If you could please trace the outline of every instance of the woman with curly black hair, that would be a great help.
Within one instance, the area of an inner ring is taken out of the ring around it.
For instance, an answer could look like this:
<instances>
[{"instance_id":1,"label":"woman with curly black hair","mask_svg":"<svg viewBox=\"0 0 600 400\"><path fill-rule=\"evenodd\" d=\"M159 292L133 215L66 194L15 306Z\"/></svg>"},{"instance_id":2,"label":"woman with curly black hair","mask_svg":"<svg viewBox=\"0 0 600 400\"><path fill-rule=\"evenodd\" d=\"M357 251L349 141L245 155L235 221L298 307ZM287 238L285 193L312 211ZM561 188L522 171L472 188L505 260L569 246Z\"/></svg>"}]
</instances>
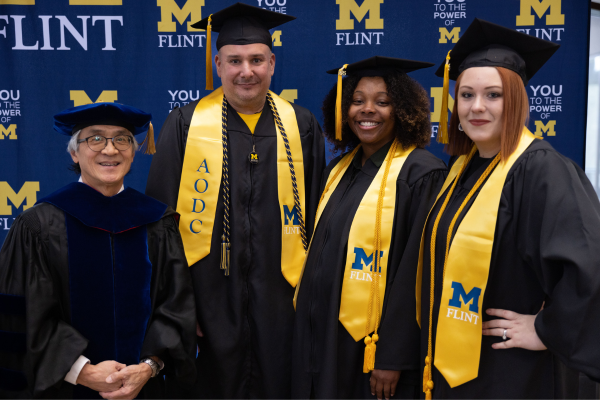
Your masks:
<instances>
[{"instance_id":1,"label":"woman with curly black hair","mask_svg":"<svg viewBox=\"0 0 600 400\"><path fill-rule=\"evenodd\" d=\"M340 151L345 153L332 161L324 173L316 226L295 300L296 314L293 348L292 396L298 398L391 398L418 398L419 381L419 347L407 348L404 344L419 341L419 330L415 317L415 282L420 239L427 214L446 176L446 165L424 149L431 137L429 98L425 90L405 73L433 65L429 63L383 57L375 57L329 72L338 74L338 85L331 89L323 104L325 136ZM392 314L385 312L390 302L405 304Z\"/></svg>"}]
</instances>

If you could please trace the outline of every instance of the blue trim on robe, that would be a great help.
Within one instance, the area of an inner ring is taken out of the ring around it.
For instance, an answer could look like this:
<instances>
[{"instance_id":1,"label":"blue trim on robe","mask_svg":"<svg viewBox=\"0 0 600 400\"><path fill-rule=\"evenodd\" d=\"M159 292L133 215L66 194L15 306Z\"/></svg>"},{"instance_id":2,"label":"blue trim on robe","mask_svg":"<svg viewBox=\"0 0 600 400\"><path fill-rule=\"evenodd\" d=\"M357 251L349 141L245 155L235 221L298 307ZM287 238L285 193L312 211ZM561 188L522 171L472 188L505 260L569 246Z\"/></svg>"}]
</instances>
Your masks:
<instances>
[{"instance_id":1,"label":"blue trim on robe","mask_svg":"<svg viewBox=\"0 0 600 400\"><path fill-rule=\"evenodd\" d=\"M84 354L94 364L107 360L114 360L129 365L138 363L147 325L151 314L151 300L150 289L152 269L148 254L146 224L160 220L167 209L166 205L129 188L114 196L108 197L82 183L73 183L38 201L52 204L65 212L68 248L71 324L90 342ZM98 397L87 388L75 386L74 398Z\"/></svg>"},{"instance_id":2,"label":"blue trim on robe","mask_svg":"<svg viewBox=\"0 0 600 400\"><path fill-rule=\"evenodd\" d=\"M0 313L4 314L19 315L25 315L26 310L25 297L21 296L5 294L0 293Z\"/></svg>"},{"instance_id":3,"label":"blue trim on robe","mask_svg":"<svg viewBox=\"0 0 600 400\"><path fill-rule=\"evenodd\" d=\"M84 183L75 182L65 186L46 197L39 200L35 203L49 203L59 208L88 226L114 233L118 233L160 220L167 209L166 205L131 188L126 188L115 196L107 197Z\"/></svg>"}]
</instances>

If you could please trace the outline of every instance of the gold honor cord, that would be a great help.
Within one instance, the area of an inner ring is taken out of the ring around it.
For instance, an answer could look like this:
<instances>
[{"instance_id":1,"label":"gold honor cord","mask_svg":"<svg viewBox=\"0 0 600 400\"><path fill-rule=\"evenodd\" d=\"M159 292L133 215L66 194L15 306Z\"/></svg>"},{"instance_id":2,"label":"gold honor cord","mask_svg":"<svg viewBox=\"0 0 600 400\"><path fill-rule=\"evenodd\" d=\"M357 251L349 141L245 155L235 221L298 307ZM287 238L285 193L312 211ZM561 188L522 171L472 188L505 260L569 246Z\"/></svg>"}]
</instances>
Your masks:
<instances>
[{"instance_id":1,"label":"gold honor cord","mask_svg":"<svg viewBox=\"0 0 600 400\"><path fill-rule=\"evenodd\" d=\"M377 333L380 321L381 300L379 280L381 275L378 272L381 268L380 254L381 250L381 217L384 197L389 173L392 162L399 144L395 139L388 153L387 160L383 177L381 181L378 197L376 212L376 221L374 233L373 256L373 267L371 270L371 284L367 312L367 321L365 325L365 350L363 366L363 373L368 373L374 369L376 346L379 337ZM375 327L373 336L369 338L373 308L373 299L375 296ZM398 178L396 176L394 181ZM387 250L389 251L389 245Z\"/></svg>"},{"instance_id":2,"label":"gold honor cord","mask_svg":"<svg viewBox=\"0 0 600 400\"><path fill-rule=\"evenodd\" d=\"M281 270L284 277L292 287L296 287L305 261L308 244L305 228L304 216L305 212L305 185L303 156L299 130L295 112L290 103L272 92L268 92L267 99L273 114L277 132L277 169L279 202L282 226Z\"/></svg>"},{"instance_id":3,"label":"gold honor cord","mask_svg":"<svg viewBox=\"0 0 600 400\"><path fill-rule=\"evenodd\" d=\"M495 157L470 191L453 217L447 233L442 282L443 288L437 327L435 364L433 363L432 336L435 278L435 245L439 223L458 181L475 153L475 147L467 157L461 156L456 163L460 168L459 172L454 165L437 200L447 188L449 182L454 181L441 207L434 224L430 246L430 293L428 349L423 376L423 390L429 400L432 396L433 383L432 376L432 365L434 364L452 388L477 377L481 347L481 330L483 297L488 279L495 229L502 190L509 170L535 138L525 127L517 148L506 161L500 161L500 153ZM458 304L469 308L469 313L452 304L453 292L460 284L460 289L475 293L471 305ZM481 191L464 217L450 245L453 230L460 215L480 187ZM417 286L417 297L421 294L420 281L422 277L423 241L422 239ZM417 313L420 314L420 299L417 306Z\"/></svg>"},{"instance_id":4,"label":"gold honor cord","mask_svg":"<svg viewBox=\"0 0 600 400\"><path fill-rule=\"evenodd\" d=\"M427 356L425 360L424 379L423 378L424 385L423 390L426 395L426 399L431 399L431 393L433 386L431 363L432 358L432 334L435 276L435 247L439 223L448 203L459 180L475 153L477 148L473 146L454 182L449 191L434 223L430 246L430 264L431 268L430 275L430 302L429 323L428 346ZM444 275L445 271L453 228L457 219L467 203L496 166L500 159L500 153L498 153L491 163L480 177L460 206L451 223L448 231L446 244L445 257L443 268Z\"/></svg>"},{"instance_id":5,"label":"gold honor cord","mask_svg":"<svg viewBox=\"0 0 600 400\"><path fill-rule=\"evenodd\" d=\"M221 181L223 177L223 191L224 213L220 266L228 276L231 267L230 252L231 248L230 235L231 231L229 210L230 198L230 187L228 165L229 151L227 129L227 103L221 87L199 101L194 111L187 139L178 198L177 211L181 216L179 226L189 267L210 254L212 235ZM306 253L302 238L305 206L304 167L300 135L295 112L289 103L269 91L269 104L276 119L278 174L278 190L282 227L282 249L281 254L282 272L290 284L295 287L294 277L299 277ZM286 221L293 223L286 227ZM287 216L284 211L290 211Z\"/></svg>"},{"instance_id":6,"label":"gold honor cord","mask_svg":"<svg viewBox=\"0 0 600 400\"><path fill-rule=\"evenodd\" d=\"M374 369L377 335L386 283L388 259L393 229L396 200L396 183L404 163L415 147L403 149L398 141L394 141L387 154L384 162L366 191L353 218L349 233L340 301L339 320L355 341L365 340L365 356L363 366L364 373ZM320 211L324 209L327 202L341 180L337 176L342 176L355 156L355 152L347 158L340 161L341 168L336 168L330 174L324 197L319 208ZM368 336L374 331L373 337Z\"/></svg>"}]
</instances>

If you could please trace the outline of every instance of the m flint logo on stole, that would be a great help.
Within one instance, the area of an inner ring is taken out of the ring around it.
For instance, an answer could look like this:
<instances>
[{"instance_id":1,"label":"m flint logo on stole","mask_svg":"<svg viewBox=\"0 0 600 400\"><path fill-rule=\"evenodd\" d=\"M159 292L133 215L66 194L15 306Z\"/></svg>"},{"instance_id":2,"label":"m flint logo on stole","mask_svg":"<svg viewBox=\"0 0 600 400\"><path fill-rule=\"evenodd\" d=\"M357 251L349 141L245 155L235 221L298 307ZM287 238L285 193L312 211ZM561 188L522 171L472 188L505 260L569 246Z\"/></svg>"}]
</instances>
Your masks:
<instances>
[{"instance_id":1,"label":"m flint logo on stole","mask_svg":"<svg viewBox=\"0 0 600 400\"><path fill-rule=\"evenodd\" d=\"M467 293L461 283L453 281L451 286L453 290L453 295L449 302L449 306L454 308L448 308L446 317L450 318L451 316L456 319L471 323L477 324L479 317L479 300L482 292L481 288L474 287ZM470 301L469 312L466 312L461 309L463 305L467 305Z\"/></svg>"},{"instance_id":2,"label":"m flint logo on stole","mask_svg":"<svg viewBox=\"0 0 600 400\"><path fill-rule=\"evenodd\" d=\"M371 274L363 271L363 265L368 268L369 271L373 271L373 264L374 258L372 252L368 257L366 251L362 248L356 247L354 248L355 260L352 265L352 270L350 275L350 279L357 280L368 281L372 281ZM383 258L384 251L380 251L380 259ZM378 272L381 273L381 264Z\"/></svg>"},{"instance_id":3,"label":"m flint logo on stole","mask_svg":"<svg viewBox=\"0 0 600 400\"><path fill-rule=\"evenodd\" d=\"M300 234L300 230L299 225L300 225L297 206L295 204L290 211L288 204L283 206L284 212L284 217L285 215L284 224L285 224L284 231L285 234Z\"/></svg>"}]
</instances>

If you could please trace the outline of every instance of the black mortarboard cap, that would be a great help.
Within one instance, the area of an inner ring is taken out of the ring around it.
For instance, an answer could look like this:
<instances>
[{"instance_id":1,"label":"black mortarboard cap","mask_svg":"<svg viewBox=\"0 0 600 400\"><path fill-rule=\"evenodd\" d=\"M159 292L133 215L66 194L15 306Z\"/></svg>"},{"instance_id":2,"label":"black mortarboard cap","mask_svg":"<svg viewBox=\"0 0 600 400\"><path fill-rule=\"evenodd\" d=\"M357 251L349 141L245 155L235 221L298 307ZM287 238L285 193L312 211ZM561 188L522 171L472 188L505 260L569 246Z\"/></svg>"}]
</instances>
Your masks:
<instances>
[{"instance_id":1,"label":"black mortarboard cap","mask_svg":"<svg viewBox=\"0 0 600 400\"><path fill-rule=\"evenodd\" d=\"M235 4L217 12L202 20L193 24L192 27L198 29L206 29L207 33L206 40L206 90L213 90L212 62L211 39L211 31L219 32L219 36L216 43L217 50L226 45L246 45L258 43L267 45L272 50L272 38L268 30L295 19L295 17L263 9L238 2Z\"/></svg>"},{"instance_id":2,"label":"black mortarboard cap","mask_svg":"<svg viewBox=\"0 0 600 400\"><path fill-rule=\"evenodd\" d=\"M327 71L328 74L338 74L336 105L336 140L342 140L342 112L341 108L342 86L342 76L346 75L350 76L367 77L384 77L394 72L400 71L406 73L433 66L433 63L380 56L376 56L353 63L344 65L340 68Z\"/></svg>"},{"instance_id":3,"label":"black mortarboard cap","mask_svg":"<svg viewBox=\"0 0 600 400\"><path fill-rule=\"evenodd\" d=\"M449 79L456 80L463 71L472 67L493 66L506 68L515 72L520 75L525 85L529 80L547 61L558 49L560 45L505 27L480 19L476 18L460 38L451 51L450 56L450 64ZM436 72L437 76L443 77L445 61Z\"/></svg>"},{"instance_id":4,"label":"black mortarboard cap","mask_svg":"<svg viewBox=\"0 0 600 400\"><path fill-rule=\"evenodd\" d=\"M272 40L269 30L290 21L294 20L295 17L280 13L271 11L241 3L237 3L211 15L212 20L211 22L212 30L220 33L216 44L218 50L225 45L245 45L257 43L262 43L272 48ZM192 25L192 27L199 29L208 29L208 17Z\"/></svg>"},{"instance_id":5,"label":"black mortarboard cap","mask_svg":"<svg viewBox=\"0 0 600 400\"><path fill-rule=\"evenodd\" d=\"M447 56L445 62L436 70L436 75L444 78L442 98L442 106L437 141L444 144L448 144L447 119L447 101L449 89L449 79L456 80L464 70L474 67L503 67L518 74L526 86L530 79L558 49L560 45L505 27L481 19L475 18Z\"/></svg>"},{"instance_id":6,"label":"black mortarboard cap","mask_svg":"<svg viewBox=\"0 0 600 400\"><path fill-rule=\"evenodd\" d=\"M380 56L376 56L347 65L345 69L346 75L363 77L370 76L385 76L395 71L400 71L406 73L424 68L428 68L434 65L433 63L411 60ZM338 74L339 68L327 71L328 74Z\"/></svg>"}]
</instances>

